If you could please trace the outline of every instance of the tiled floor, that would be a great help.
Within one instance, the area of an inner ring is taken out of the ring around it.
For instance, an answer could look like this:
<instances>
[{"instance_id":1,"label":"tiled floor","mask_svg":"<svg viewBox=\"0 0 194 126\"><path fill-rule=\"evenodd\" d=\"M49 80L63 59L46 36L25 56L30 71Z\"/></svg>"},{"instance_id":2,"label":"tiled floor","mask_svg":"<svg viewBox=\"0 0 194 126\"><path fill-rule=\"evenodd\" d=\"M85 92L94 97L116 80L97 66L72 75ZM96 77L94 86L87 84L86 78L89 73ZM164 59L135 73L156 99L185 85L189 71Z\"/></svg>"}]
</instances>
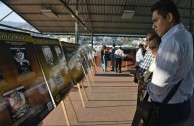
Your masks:
<instances>
[{"instance_id":1,"label":"tiled floor","mask_svg":"<svg viewBox=\"0 0 194 126\"><path fill-rule=\"evenodd\" d=\"M131 124L135 110L136 106L137 85L132 83L132 77L128 71L124 67L122 73L116 73L109 70L105 72L98 68L95 78L95 82L92 86L92 92L90 92L86 79L84 84L89 100L89 101L84 100L86 108L83 108L80 98L79 92L77 87L72 88L69 95L75 109L79 121L77 121L71 105L67 97L65 100L65 106L66 106L69 119L71 126L131 126ZM67 125L66 123L61 104L60 103L43 121L43 126L63 126Z\"/></svg>"},{"instance_id":2,"label":"tiled floor","mask_svg":"<svg viewBox=\"0 0 194 126\"><path fill-rule=\"evenodd\" d=\"M133 118L136 106L137 89L137 85L132 82L133 78L128 71L124 67L122 73L116 73L109 70L108 72L104 72L98 67L95 78L95 82L92 87L92 92L90 92L86 79L84 82L84 86L88 95L89 101L87 101L84 96L85 108L83 108L80 98L79 92L77 86L72 89L69 94L79 120L77 121L71 105L67 97L65 100L65 104L67 111L70 123L71 126L130 126ZM44 126L67 126L61 104L60 104L44 119L41 125ZM193 96L191 101L192 107L192 112L191 116L187 122L183 124L178 124L174 126L194 126L194 98ZM83 95L83 89L82 92Z\"/></svg>"}]
</instances>

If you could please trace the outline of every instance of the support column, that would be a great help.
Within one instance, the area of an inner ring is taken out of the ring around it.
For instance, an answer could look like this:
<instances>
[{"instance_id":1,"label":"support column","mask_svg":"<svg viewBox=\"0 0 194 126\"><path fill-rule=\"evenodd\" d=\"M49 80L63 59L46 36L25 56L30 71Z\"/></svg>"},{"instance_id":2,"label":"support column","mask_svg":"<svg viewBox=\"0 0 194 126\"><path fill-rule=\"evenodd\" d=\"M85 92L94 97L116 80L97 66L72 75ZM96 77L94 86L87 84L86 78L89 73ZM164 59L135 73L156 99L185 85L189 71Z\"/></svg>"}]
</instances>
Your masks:
<instances>
[{"instance_id":1,"label":"support column","mask_svg":"<svg viewBox=\"0 0 194 126\"><path fill-rule=\"evenodd\" d=\"M79 34L78 36L79 31L78 27L79 29L79 23L78 19L76 19L75 26L75 43L78 44L79 40ZM79 0L76 0L76 15L78 18L78 4Z\"/></svg>"},{"instance_id":2,"label":"support column","mask_svg":"<svg viewBox=\"0 0 194 126\"><path fill-rule=\"evenodd\" d=\"M93 32L91 37L92 45L92 50L93 48Z\"/></svg>"}]
</instances>

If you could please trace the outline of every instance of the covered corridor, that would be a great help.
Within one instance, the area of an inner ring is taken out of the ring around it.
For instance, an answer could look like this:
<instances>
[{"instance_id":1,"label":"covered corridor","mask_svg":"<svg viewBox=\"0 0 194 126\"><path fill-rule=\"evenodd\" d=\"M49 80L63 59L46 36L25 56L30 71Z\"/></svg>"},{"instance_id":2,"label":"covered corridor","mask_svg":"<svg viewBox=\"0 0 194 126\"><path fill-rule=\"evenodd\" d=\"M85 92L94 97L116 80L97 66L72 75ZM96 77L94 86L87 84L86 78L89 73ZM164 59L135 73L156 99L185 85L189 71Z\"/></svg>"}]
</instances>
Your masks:
<instances>
[{"instance_id":1,"label":"covered corridor","mask_svg":"<svg viewBox=\"0 0 194 126\"><path fill-rule=\"evenodd\" d=\"M79 92L77 86L75 86L71 90L69 94L77 115L78 117L78 122L74 113L72 107L68 98L65 99L65 103L70 123L73 126L130 126L134 115L136 106L137 90L137 85L133 83L133 78L129 71L124 68L122 73L118 73L112 72L109 68L108 72L103 72L98 66L97 72L95 76L95 82L92 86L92 91L91 93L87 84L86 78L83 83L87 93L88 97L88 101L84 98L85 108L83 107L80 99ZM60 105L52 111L43 121L43 126L62 126L66 125L65 119L61 105Z\"/></svg>"}]
</instances>

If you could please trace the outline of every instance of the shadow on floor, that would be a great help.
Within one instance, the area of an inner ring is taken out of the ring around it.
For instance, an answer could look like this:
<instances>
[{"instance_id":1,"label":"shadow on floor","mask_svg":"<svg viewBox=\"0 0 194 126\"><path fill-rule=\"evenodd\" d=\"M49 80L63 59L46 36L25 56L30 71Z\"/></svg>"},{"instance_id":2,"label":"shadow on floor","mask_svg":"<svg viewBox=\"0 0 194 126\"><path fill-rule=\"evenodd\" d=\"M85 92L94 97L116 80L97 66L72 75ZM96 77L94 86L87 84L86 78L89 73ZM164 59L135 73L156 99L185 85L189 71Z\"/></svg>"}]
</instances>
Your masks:
<instances>
[{"instance_id":1,"label":"shadow on floor","mask_svg":"<svg viewBox=\"0 0 194 126\"><path fill-rule=\"evenodd\" d=\"M95 80L95 83L121 83L122 82L122 84L125 83L132 83L133 81L101 81Z\"/></svg>"},{"instance_id":2,"label":"shadow on floor","mask_svg":"<svg viewBox=\"0 0 194 126\"><path fill-rule=\"evenodd\" d=\"M88 107L86 105L86 108L105 108L118 107L123 107L136 106L136 104L132 105L122 105L110 106L100 106L90 107L92 106Z\"/></svg>"},{"instance_id":3,"label":"shadow on floor","mask_svg":"<svg viewBox=\"0 0 194 126\"><path fill-rule=\"evenodd\" d=\"M115 77L130 77L132 75L128 74L124 74L120 73L116 74L108 74L104 73L106 74L95 74L95 76L102 76Z\"/></svg>"}]
</instances>

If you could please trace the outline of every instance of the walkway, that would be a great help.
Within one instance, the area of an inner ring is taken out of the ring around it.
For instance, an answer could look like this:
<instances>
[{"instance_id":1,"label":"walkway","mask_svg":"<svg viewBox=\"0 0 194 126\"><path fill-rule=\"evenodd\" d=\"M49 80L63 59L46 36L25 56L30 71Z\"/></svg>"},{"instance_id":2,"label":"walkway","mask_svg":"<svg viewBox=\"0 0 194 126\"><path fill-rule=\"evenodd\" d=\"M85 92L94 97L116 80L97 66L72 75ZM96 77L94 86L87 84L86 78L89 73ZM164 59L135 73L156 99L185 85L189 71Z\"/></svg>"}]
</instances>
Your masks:
<instances>
[{"instance_id":1,"label":"walkway","mask_svg":"<svg viewBox=\"0 0 194 126\"><path fill-rule=\"evenodd\" d=\"M67 109L70 122L71 126L131 126L131 124L135 110L136 106L137 87L138 86L132 83L132 76L127 71L124 67L122 73L116 73L111 71L105 72L101 71L101 69L97 67L97 73L95 77L95 82L92 87L92 91L91 94L87 85L87 79L84 83L89 98L89 102L85 100L85 109L82 105L77 87L72 88L70 93L70 97L73 103L73 105L78 116L79 121L77 122L76 118L74 114L70 102L66 97L65 104ZM43 126L65 126L66 124L65 118L63 112L61 105L60 105L52 111L43 121Z\"/></svg>"},{"instance_id":2,"label":"walkway","mask_svg":"<svg viewBox=\"0 0 194 126\"><path fill-rule=\"evenodd\" d=\"M71 126L131 126L131 124L135 110L136 106L137 89L137 85L132 82L133 78L125 68L122 73L117 73L110 71L104 72L99 68L96 70L98 71L95 77L95 82L92 88L91 94L87 85L87 80L84 81L85 88L89 98L89 102L85 100L85 109L82 105L77 87L72 88L70 93L70 97L73 103L73 105L78 116L79 121L77 121L72 109L71 105L68 99L66 97L65 104L67 109L70 122ZM66 122L61 105L58 105L43 121L42 126L66 126ZM193 96L191 101L192 107L192 113L190 119L184 125L178 124L175 126L194 126L194 98Z\"/></svg>"}]
</instances>

